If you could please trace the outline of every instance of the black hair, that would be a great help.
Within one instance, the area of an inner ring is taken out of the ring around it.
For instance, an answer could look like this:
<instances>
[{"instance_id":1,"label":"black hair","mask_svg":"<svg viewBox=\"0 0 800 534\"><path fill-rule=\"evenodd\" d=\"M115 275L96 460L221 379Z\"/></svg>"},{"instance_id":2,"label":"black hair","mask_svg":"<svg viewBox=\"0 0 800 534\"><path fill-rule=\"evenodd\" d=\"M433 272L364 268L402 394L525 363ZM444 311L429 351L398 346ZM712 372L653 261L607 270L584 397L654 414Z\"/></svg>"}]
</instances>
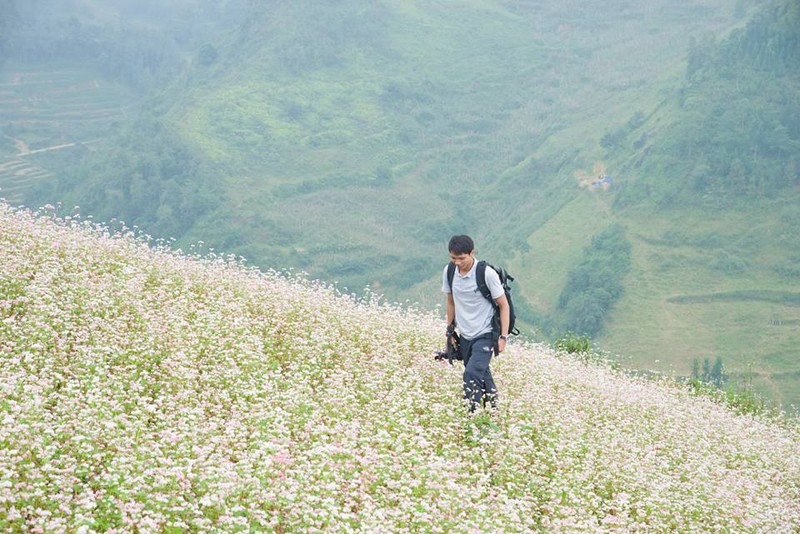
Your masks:
<instances>
[{"instance_id":1,"label":"black hair","mask_svg":"<svg viewBox=\"0 0 800 534\"><path fill-rule=\"evenodd\" d=\"M474 242L468 235L454 235L450 240L448 246L448 251L458 254L468 254L474 251Z\"/></svg>"}]
</instances>

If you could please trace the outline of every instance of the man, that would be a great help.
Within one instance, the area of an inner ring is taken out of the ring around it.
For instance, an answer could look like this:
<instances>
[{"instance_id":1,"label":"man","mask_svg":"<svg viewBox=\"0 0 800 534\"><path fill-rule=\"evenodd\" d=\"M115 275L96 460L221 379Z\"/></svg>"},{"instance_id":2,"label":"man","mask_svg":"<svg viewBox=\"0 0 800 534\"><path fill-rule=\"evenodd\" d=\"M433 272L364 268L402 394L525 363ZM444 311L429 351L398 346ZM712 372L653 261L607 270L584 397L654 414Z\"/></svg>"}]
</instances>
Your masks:
<instances>
[{"instance_id":1,"label":"man","mask_svg":"<svg viewBox=\"0 0 800 534\"><path fill-rule=\"evenodd\" d=\"M492 406L496 406L497 390L489 367L493 351L504 352L509 332L509 305L498 275L494 269L487 268L485 272L485 281L498 308L500 319L500 332L492 332L492 321L495 311L493 304L483 296L478 287L476 268L478 263L474 254L474 241L467 235L458 235L451 238L448 246L450 258L455 267L451 288L448 278L448 267L444 268L442 290L447 296L446 314L447 324L455 324L459 332L460 338L458 349L465 367L463 379L464 397L469 404L470 412L474 412L483 400L488 401Z\"/></svg>"}]
</instances>

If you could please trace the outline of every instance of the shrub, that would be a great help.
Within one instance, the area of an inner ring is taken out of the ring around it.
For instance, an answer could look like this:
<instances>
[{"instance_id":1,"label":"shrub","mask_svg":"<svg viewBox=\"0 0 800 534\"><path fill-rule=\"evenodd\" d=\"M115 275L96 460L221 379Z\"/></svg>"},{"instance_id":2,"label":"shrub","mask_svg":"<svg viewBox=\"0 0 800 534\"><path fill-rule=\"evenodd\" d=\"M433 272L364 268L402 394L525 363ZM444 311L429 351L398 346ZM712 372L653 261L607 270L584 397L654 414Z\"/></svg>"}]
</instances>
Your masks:
<instances>
[{"instance_id":1,"label":"shrub","mask_svg":"<svg viewBox=\"0 0 800 534\"><path fill-rule=\"evenodd\" d=\"M566 331L555 341L555 348L560 351L566 352L571 354L588 352L591 350L589 337L585 335L578 335L570 331Z\"/></svg>"}]
</instances>

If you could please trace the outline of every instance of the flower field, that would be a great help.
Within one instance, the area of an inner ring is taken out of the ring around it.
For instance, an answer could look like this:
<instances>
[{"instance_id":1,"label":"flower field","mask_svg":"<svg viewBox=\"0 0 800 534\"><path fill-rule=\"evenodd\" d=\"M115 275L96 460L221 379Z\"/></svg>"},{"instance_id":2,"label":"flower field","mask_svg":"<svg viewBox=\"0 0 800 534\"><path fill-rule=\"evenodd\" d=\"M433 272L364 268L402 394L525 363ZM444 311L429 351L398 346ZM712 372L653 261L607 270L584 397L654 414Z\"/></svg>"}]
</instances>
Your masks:
<instances>
[{"instance_id":1,"label":"flower field","mask_svg":"<svg viewBox=\"0 0 800 534\"><path fill-rule=\"evenodd\" d=\"M800 431L793 420L740 415L673 385L629 377L615 370L561 356L542 345L517 343L494 362L501 402L498 412L468 416L460 402L460 369L432 359L443 340L444 326L437 313L355 299L324 285L276 273L262 273L230 258L176 254L125 231L116 232L77 220L58 220L0 205L0 532L800 532Z\"/></svg>"}]
</instances>

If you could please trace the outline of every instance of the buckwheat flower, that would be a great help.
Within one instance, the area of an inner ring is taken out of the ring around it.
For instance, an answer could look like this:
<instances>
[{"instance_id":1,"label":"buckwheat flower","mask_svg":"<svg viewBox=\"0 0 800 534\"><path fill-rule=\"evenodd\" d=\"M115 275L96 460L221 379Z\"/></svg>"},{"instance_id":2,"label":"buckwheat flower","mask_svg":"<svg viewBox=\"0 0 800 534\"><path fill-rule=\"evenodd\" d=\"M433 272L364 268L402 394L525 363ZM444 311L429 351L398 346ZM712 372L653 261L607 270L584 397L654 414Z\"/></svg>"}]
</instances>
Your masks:
<instances>
[{"instance_id":1,"label":"buckwheat flower","mask_svg":"<svg viewBox=\"0 0 800 534\"><path fill-rule=\"evenodd\" d=\"M0 300L0 372L0 495L13 530L73 530L97 522L122 531L330 530L347 531L585 530L628 531L790 530L798 528L798 429L732 413L681 391L557 357L548 346L519 344L497 363L497 378L503 380L508 402L488 427L460 416L457 367L444 369L426 356L440 339L441 320L420 310L358 301L317 282L247 268L220 258L187 257L105 229L38 219L27 213L0 208L0 275L17 277L33 269L37 274L11 302L28 310L8 317L13 304Z\"/></svg>"}]
</instances>

